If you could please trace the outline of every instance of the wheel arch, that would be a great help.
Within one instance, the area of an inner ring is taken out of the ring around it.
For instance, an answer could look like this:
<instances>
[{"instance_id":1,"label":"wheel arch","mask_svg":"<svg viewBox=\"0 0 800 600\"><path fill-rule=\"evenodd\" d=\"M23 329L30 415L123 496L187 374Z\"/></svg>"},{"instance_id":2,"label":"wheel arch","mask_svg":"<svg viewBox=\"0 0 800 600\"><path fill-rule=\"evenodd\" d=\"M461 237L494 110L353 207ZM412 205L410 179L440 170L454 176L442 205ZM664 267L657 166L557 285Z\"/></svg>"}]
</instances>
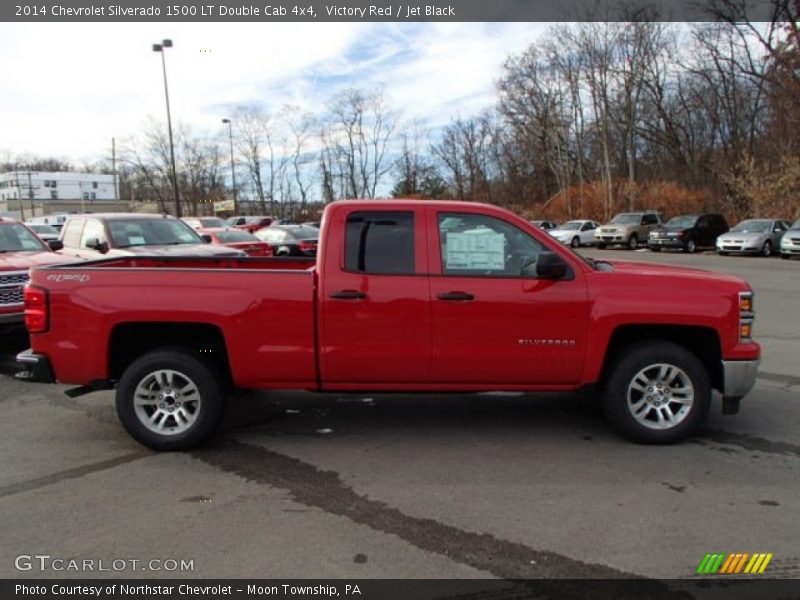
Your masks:
<instances>
[{"instance_id":1,"label":"wheel arch","mask_svg":"<svg viewBox=\"0 0 800 600\"><path fill-rule=\"evenodd\" d=\"M599 381L601 385L608 380L616 359L624 348L634 343L651 340L672 342L684 348L696 356L704 366L708 374L712 388L722 392L724 385L721 342L717 331L711 327L657 324L620 325L613 332L607 346L601 369Z\"/></svg>"},{"instance_id":2,"label":"wheel arch","mask_svg":"<svg viewBox=\"0 0 800 600\"><path fill-rule=\"evenodd\" d=\"M223 333L217 325L199 322L124 322L116 325L111 331L108 348L108 375L110 380L119 380L126 368L138 358L149 352L165 348L182 349L217 369L229 385L232 381L227 349Z\"/></svg>"}]
</instances>

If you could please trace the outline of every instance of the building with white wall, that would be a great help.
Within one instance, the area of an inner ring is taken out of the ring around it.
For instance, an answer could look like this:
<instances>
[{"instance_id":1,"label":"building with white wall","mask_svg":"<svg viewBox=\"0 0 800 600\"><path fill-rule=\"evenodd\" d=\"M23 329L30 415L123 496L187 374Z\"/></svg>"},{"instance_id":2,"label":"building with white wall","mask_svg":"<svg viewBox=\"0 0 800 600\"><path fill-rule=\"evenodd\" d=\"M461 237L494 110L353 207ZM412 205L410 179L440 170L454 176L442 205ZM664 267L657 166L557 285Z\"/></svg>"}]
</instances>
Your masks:
<instances>
[{"instance_id":1,"label":"building with white wall","mask_svg":"<svg viewBox=\"0 0 800 600\"><path fill-rule=\"evenodd\" d=\"M88 173L66 172L13 171L0 174L0 201L10 199L59 200L112 200L116 199L114 175Z\"/></svg>"},{"instance_id":2,"label":"building with white wall","mask_svg":"<svg viewBox=\"0 0 800 600\"><path fill-rule=\"evenodd\" d=\"M94 212L124 210L128 203L120 203L117 199L116 181L113 175L105 174L70 172L50 172L22 170L0 173L0 212L25 217L67 212Z\"/></svg>"}]
</instances>

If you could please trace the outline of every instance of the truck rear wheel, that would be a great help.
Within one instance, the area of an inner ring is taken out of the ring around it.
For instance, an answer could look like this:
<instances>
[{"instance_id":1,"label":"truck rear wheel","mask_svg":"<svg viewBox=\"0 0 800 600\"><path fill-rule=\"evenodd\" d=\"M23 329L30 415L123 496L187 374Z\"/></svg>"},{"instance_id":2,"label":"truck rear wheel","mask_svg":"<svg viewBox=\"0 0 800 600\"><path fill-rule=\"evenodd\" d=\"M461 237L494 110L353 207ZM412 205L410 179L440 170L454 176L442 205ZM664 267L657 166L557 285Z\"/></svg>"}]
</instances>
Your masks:
<instances>
[{"instance_id":1,"label":"truck rear wheel","mask_svg":"<svg viewBox=\"0 0 800 600\"><path fill-rule=\"evenodd\" d=\"M188 350L177 348L169 348L150 352L138 358L123 373L116 391L116 409L121 422L130 435L140 443L151 448L164 451L189 449L198 445L214 432L223 417L226 401L225 390L220 377L213 367L196 357Z\"/></svg>"},{"instance_id":2,"label":"truck rear wheel","mask_svg":"<svg viewBox=\"0 0 800 600\"><path fill-rule=\"evenodd\" d=\"M613 427L624 436L636 442L650 444L666 444L678 442L695 433L706 419L711 401L711 387L709 377L704 366L696 356L682 346L667 341L652 341L634 344L624 349L613 365L608 380L604 409L606 416Z\"/></svg>"}]
</instances>

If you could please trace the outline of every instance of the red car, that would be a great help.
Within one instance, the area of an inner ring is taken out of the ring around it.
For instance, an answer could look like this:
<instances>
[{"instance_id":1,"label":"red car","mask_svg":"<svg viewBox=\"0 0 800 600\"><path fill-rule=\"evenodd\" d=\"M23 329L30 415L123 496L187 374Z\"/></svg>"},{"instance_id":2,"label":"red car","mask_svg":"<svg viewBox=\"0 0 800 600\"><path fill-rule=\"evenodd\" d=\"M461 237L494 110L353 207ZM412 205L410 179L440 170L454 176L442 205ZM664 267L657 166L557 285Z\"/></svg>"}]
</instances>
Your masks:
<instances>
[{"instance_id":1,"label":"red car","mask_svg":"<svg viewBox=\"0 0 800 600\"><path fill-rule=\"evenodd\" d=\"M274 217L268 216L236 216L228 218L225 222L225 225L229 227L235 227L246 231L252 233L264 227L268 227L275 221Z\"/></svg>"},{"instance_id":2,"label":"red car","mask_svg":"<svg viewBox=\"0 0 800 600\"><path fill-rule=\"evenodd\" d=\"M723 414L734 414L755 382L761 346L751 338L754 309L752 288L742 279L729 275L672 266L620 261L596 261L582 257L515 214L495 206L455 201L349 200L327 205L317 258L122 257L50 268L34 268L25 295L25 317L33 348L17 356L35 379L81 385L71 395L116 387L116 409L125 428L139 443L162 450L191 448L206 439L220 422L233 389L297 389L331 392L592 391L613 427L632 440L645 443L673 443L698 432L712 406L712 389L721 392Z\"/></svg>"},{"instance_id":3,"label":"red car","mask_svg":"<svg viewBox=\"0 0 800 600\"><path fill-rule=\"evenodd\" d=\"M29 268L36 266L45 266L63 263L68 260L52 251L61 247L61 242L55 239L47 245L27 226L13 219L0 217L0 328L23 324L23 289L29 278Z\"/></svg>"},{"instance_id":4,"label":"red car","mask_svg":"<svg viewBox=\"0 0 800 600\"><path fill-rule=\"evenodd\" d=\"M249 256L268 257L273 256L273 252L270 245L260 240L254 235L240 229L223 227L221 228L200 228L196 230L202 237L211 243L228 246L243 251Z\"/></svg>"}]
</instances>

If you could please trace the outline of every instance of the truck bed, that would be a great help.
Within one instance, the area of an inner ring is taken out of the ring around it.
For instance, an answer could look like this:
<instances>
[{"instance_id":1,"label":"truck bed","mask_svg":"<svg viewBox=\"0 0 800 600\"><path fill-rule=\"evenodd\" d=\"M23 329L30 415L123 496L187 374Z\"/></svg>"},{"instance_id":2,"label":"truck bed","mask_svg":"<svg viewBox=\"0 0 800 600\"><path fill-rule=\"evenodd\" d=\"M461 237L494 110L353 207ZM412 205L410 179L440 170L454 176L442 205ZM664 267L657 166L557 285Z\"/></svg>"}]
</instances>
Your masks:
<instances>
[{"instance_id":1,"label":"truck bed","mask_svg":"<svg viewBox=\"0 0 800 600\"><path fill-rule=\"evenodd\" d=\"M176 344L180 337L181 323L202 324L224 340L233 380L238 386L259 388L316 388L315 343L315 303L316 273L314 259L261 258L123 257L32 270L30 284L48 289L51 317L47 333L37 334L37 347L62 357L55 366L55 377L62 382L84 382L115 377L112 355L123 352L134 342L118 341L145 337L151 332L175 331Z\"/></svg>"}]
</instances>

